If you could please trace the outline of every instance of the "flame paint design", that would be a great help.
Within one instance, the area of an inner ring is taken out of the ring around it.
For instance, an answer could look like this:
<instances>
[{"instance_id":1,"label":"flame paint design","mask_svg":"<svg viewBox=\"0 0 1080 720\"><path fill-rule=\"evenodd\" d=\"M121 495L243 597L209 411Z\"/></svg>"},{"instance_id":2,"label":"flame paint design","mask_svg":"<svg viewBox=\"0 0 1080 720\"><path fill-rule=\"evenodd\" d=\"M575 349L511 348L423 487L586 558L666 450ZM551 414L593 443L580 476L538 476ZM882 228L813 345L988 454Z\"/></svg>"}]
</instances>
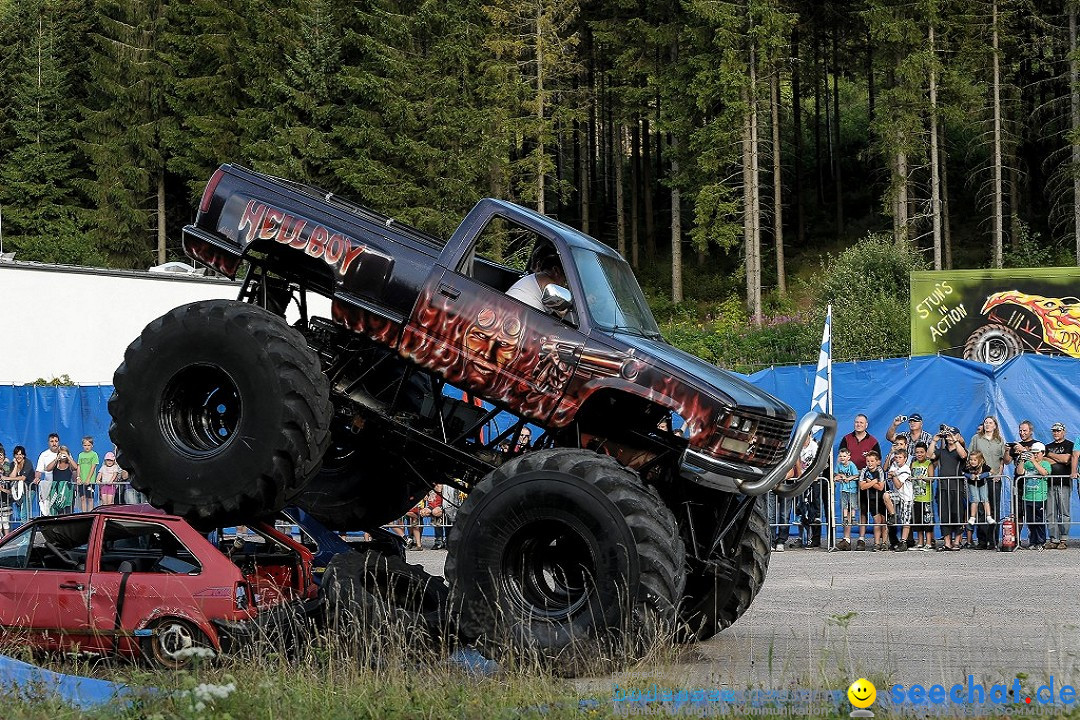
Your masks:
<instances>
[{"instance_id":1,"label":"flame paint design","mask_svg":"<svg viewBox=\"0 0 1080 720\"><path fill-rule=\"evenodd\" d=\"M1074 297L1060 298L1053 298L1011 290L996 293L988 297L982 308L983 315L999 305L1012 304L1025 308L1041 319L1043 342L1073 357L1080 357L1080 300Z\"/></svg>"},{"instance_id":2,"label":"flame paint design","mask_svg":"<svg viewBox=\"0 0 1080 720\"><path fill-rule=\"evenodd\" d=\"M500 303L497 298L451 300L427 290L422 296L413 320L406 326L399 349L402 356L443 376L448 382L553 429L569 424L592 392L611 388L634 395L678 413L685 421L684 432L691 446L702 452L760 466L771 466L786 448L792 424L787 420L773 420L769 433L757 432L765 419L752 417L753 427L745 433L717 425L728 410L720 401L628 352L616 351L588 342L569 326L564 334L541 334L529 324L534 311L509 300ZM503 327L506 343L518 342L498 356L492 352L467 352L471 333L476 327L488 333ZM744 444L745 450L729 443L732 439Z\"/></svg>"},{"instance_id":3,"label":"flame paint design","mask_svg":"<svg viewBox=\"0 0 1080 720\"><path fill-rule=\"evenodd\" d=\"M366 335L378 342L392 348L397 348L401 333L402 325L363 309L335 300L332 305L332 316L333 320L356 332Z\"/></svg>"}]
</instances>

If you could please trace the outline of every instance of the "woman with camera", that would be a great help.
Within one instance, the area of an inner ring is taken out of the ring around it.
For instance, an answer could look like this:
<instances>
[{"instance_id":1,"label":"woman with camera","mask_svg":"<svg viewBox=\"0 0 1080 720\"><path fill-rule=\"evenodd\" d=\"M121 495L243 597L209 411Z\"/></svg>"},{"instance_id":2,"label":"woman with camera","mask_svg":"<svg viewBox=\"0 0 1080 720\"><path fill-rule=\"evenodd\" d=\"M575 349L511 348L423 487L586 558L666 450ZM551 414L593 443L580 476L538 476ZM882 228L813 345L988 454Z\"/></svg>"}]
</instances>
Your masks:
<instances>
[{"instance_id":1,"label":"woman with camera","mask_svg":"<svg viewBox=\"0 0 1080 720\"><path fill-rule=\"evenodd\" d=\"M968 512L966 504L967 492L966 484L963 474L964 463L968 455L963 438L958 428L942 425L937 436L938 480L937 496L939 513L939 519L943 540L942 550L960 550Z\"/></svg>"},{"instance_id":2,"label":"woman with camera","mask_svg":"<svg viewBox=\"0 0 1080 720\"><path fill-rule=\"evenodd\" d=\"M77 466L74 462L67 446L61 445L56 459L52 468L51 507L54 514L63 514L72 512L74 496L74 484L78 477Z\"/></svg>"}]
</instances>

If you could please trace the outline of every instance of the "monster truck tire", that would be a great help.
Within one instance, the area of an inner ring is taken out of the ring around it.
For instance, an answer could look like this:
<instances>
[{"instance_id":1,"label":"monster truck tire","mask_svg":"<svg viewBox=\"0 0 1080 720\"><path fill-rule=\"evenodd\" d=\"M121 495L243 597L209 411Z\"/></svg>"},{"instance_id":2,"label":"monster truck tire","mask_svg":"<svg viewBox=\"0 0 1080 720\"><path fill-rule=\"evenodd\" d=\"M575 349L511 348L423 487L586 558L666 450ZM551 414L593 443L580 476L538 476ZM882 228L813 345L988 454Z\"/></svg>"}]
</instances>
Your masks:
<instances>
[{"instance_id":1,"label":"monster truck tire","mask_svg":"<svg viewBox=\"0 0 1080 720\"><path fill-rule=\"evenodd\" d=\"M118 463L133 473L132 486L148 494L151 503L200 525L251 520L254 516L275 512L299 492L318 467L329 440L330 405L327 382L302 336L281 318L255 306L228 300L208 300L181 306L150 323L127 349L124 360L114 375L114 392L108 403L112 421L109 434L121 453Z\"/></svg>"},{"instance_id":2,"label":"monster truck tire","mask_svg":"<svg viewBox=\"0 0 1080 720\"><path fill-rule=\"evenodd\" d=\"M353 631L359 641L381 631L400 631L403 638L409 642L425 639L429 647L437 646L444 639L447 626L447 603L448 591L444 581L429 574L420 565L411 565L395 554L367 549L337 554L329 562L321 584L327 617L332 629L339 633Z\"/></svg>"},{"instance_id":3,"label":"monster truck tire","mask_svg":"<svg viewBox=\"0 0 1080 720\"><path fill-rule=\"evenodd\" d=\"M417 482L406 482L407 478L416 475L406 468L396 468L383 447L379 447L378 439L363 433L355 435L344 426L334 423L331 446L324 455L321 469L311 480L297 499L296 504L329 528L336 530L356 530L376 528L402 517L428 489Z\"/></svg>"},{"instance_id":4,"label":"monster truck tire","mask_svg":"<svg viewBox=\"0 0 1080 720\"><path fill-rule=\"evenodd\" d=\"M527 663L537 659L562 673L573 674L595 660L627 652L636 653L647 624L652 623L650 636L674 627L677 617L676 605L683 592L685 549L671 511L635 474L608 457L579 449L555 449L528 453L494 470L472 490L460 509L450 538L445 573L451 585L451 611L460 639L477 642L508 660L517 651Z\"/></svg>"},{"instance_id":5,"label":"monster truck tire","mask_svg":"<svg viewBox=\"0 0 1080 720\"><path fill-rule=\"evenodd\" d=\"M1023 343L1019 335L1009 327L996 323L991 323L976 329L968 338L964 347L964 358L993 365L999 365L1023 352Z\"/></svg>"},{"instance_id":6,"label":"monster truck tire","mask_svg":"<svg viewBox=\"0 0 1080 720\"><path fill-rule=\"evenodd\" d=\"M766 514L766 500L758 497L754 502L746 530L737 550L737 566L734 582L723 581L704 569L696 569L692 566L687 578L686 589L681 608L683 624L680 628L680 639L689 642L705 640L731 625L744 614L762 587L770 560L770 530Z\"/></svg>"}]
</instances>

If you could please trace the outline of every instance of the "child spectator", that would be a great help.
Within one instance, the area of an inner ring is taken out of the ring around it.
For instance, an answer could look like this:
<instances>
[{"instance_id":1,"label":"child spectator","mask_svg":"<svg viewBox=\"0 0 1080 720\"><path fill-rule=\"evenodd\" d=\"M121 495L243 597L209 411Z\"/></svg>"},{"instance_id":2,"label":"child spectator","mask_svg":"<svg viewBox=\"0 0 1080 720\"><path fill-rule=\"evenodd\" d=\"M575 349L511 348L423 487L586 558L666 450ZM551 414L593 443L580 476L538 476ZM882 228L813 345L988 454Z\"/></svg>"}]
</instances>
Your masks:
<instances>
[{"instance_id":1,"label":"child spectator","mask_svg":"<svg viewBox=\"0 0 1080 720\"><path fill-rule=\"evenodd\" d=\"M992 525L995 521L991 513L991 508L988 495L988 491L990 475L990 467L986 464L983 453L975 450L968 455L964 473L968 488L969 510L968 525L975 528L978 506L979 502L983 503L987 523Z\"/></svg>"},{"instance_id":2,"label":"child spectator","mask_svg":"<svg viewBox=\"0 0 1080 720\"><path fill-rule=\"evenodd\" d=\"M911 464L911 479L913 494L913 529L915 533L916 547L922 551L932 551L935 545L933 536L934 522L932 498L932 488L933 466L928 456L928 449L925 443L919 441L915 446L915 457Z\"/></svg>"},{"instance_id":3,"label":"child spectator","mask_svg":"<svg viewBox=\"0 0 1080 720\"><path fill-rule=\"evenodd\" d=\"M99 455L93 450L94 442L92 436L85 436L82 441L83 450L78 457L78 497L80 510L86 513L94 507L94 486L98 466L100 462Z\"/></svg>"},{"instance_id":4,"label":"child spectator","mask_svg":"<svg viewBox=\"0 0 1080 720\"><path fill-rule=\"evenodd\" d=\"M1048 493L1047 478L1051 473L1051 463L1045 459L1045 446L1040 442L1035 442L1031 445L1030 452L1023 452L1017 467L1017 475L1023 477L1023 491L1024 521L1028 529L1030 550L1042 550L1046 540L1046 528L1044 522L1044 506Z\"/></svg>"},{"instance_id":5,"label":"child spectator","mask_svg":"<svg viewBox=\"0 0 1080 720\"><path fill-rule=\"evenodd\" d=\"M911 470L908 464L908 453L906 449L898 449L894 446L892 454L893 460L886 474L893 484L893 489L886 492L882 497L887 511L891 517L890 525L901 527L901 533L895 548L899 553L908 550L908 541L911 531L913 500L914 495L911 480Z\"/></svg>"},{"instance_id":6,"label":"child spectator","mask_svg":"<svg viewBox=\"0 0 1080 720\"><path fill-rule=\"evenodd\" d=\"M432 549L437 550L445 549L444 530L444 522L442 484L435 484L434 489L425 496L423 505L420 510L420 518L429 518L433 529L434 538Z\"/></svg>"},{"instance_id":7,"label":"child spectator","mask_svg":"<svg viewBox=\"0 0 1080 720\"><path fill-rule=\"evenodd\" d=\"M886 487L885 476L881 466L880 454L875 450L871 450L865 455L866 467L861 474L858 484L860 493L860 508L863 521L869 523L873 518L873 551L882 551L887 547L884 511L882 495ZM864 528L860 524L860 545L863 537Z\"/></svg>"},{"instance_id":8,"label":"child spectator","mask_svg":"<svg viewBox=\"0 0 1080 720\"><path fill-rule=\"evenodd\" d=\"M406 540L406 548L416 550L423 550L422 541L422 529L421 512L425 501L422 499L416 505L407 512L404 518L404 523L407 529L409 536Z\"/></svg>"},{"instance_id":9,"label":"child spectator","mask_svg":"<svg viewBox=\"0 0 1080 720\"><path fill-rule=\"evenodd\" d=\"M103 505L110 505L115 503L116 489L115 484L119 481L121 470L115 461L115 454L110 450L105 456L104 463L100 469L96 479L100 489L100 503Z\"/></svg>"},{"instance_id":10,"label":"child spectator","mask_svg":"<svg viewBox=\"0 0 1080 720\"><path fill-rule=\"evenodd\" d=\"M837 462L834 477L839 493L844 536L837 544L838 550L851 550L851 527L856 518L857 510L859 470L851 460L851 453L845 446L838 450ZM860 525L860 538L856 549L865 549L865 544Z\"/></svg>"},{"instance_id":11,"label":"child spectator","mask_svg":"<svg viewBox=\"0 0 1080 720\"><path fill-rule=\"evenodd\" d=\"M891 447L890 452L883 461L882 466L885 471L887 477L888 469L895 463L895 453L901 450L909 450L909 441L906 432L896 436ZM887 530L890 549L895 549L899 542L897 527L893 524L887 524Z\"/></svg>"}]
</instances>

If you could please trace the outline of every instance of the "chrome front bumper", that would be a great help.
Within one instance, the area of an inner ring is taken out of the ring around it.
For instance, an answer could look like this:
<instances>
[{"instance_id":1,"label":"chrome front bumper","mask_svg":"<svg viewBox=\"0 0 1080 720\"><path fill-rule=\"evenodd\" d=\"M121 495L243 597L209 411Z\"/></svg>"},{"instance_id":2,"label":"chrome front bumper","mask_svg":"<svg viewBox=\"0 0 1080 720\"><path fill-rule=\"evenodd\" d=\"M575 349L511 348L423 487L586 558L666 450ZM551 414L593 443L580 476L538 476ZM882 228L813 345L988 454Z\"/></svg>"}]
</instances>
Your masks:
<instances>
[{"instance_id":1,"label":"chrome front bumper","mask_svg":"<svg viewBox=\"0 0 1080 720\"><path fill-rule=\"evenodd\" d=\"M692 482L715 489L753 496L762 495L774 490L781 497L791 497L800 493L818 476L829 461L837 430L836 419L827 413L809 412L800 419L787 450L780 463L771 469L756 468L714 457L689 449L685 452L682 462L682 475ZM823 433L818 443L818 452L813 462L796 478L787 479L788 472L795 467L806 439L813 433L816 427L821 428Z\"/></svg>"}]
</instances>

